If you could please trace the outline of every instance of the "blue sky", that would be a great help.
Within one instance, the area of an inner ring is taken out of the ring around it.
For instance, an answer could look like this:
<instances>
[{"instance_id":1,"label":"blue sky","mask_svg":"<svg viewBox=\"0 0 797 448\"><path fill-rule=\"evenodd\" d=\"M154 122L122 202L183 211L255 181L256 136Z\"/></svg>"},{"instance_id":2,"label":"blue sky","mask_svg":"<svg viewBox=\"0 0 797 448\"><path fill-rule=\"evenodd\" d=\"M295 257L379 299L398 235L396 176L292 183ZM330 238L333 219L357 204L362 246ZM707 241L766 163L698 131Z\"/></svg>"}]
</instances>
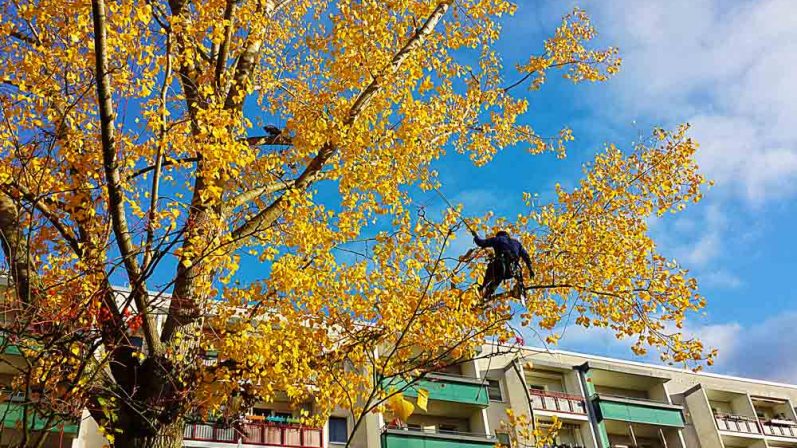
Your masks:
<instances>
[{"instance_id":1,"label":"blue sky","mask_svg":"<svg viewBox=\"0 0 797 448\"><path fill-rule=\"evenodd\" d=\"M553 78L540 93L532 94L530 120L542 134L553 134L561 125L571 126L576 137L563 161L551 156L528 157L521 148L504 151L486 168L476 169L460 158L448 157L439 165L445 193L474 213L488 209L511 216L521 211L520 192L533 191L546 195L557 181L565 185L578 179L581 165L608 141L625 146L654 125L671 126L686 121L693 125L691 134L702 145L697 158L705 174L716 182L702 203L684 213L653 224L653 231L662 252L689 268L709 301L705 315L692 318L687 329L721 351L713 371L797 383L797 350L793 349L797 323L797 290L790 282L796 267L797 240L792 231L797 212L797 127L794 123L797 106L797 3L790 1L735 2L724 0L691 0L655 1L612 0L579 2L557 1L521 1L517 15L506 20L500 47L507 68L541 48L542 41L571 7L578 5L590 14L599 34L599 42L619 47L624 63L620 74L605 84L577 85ZM612 335L574 330L569 331L559 347L630 359L628 344L615 341Z\"/></svg>"}]
</instances>

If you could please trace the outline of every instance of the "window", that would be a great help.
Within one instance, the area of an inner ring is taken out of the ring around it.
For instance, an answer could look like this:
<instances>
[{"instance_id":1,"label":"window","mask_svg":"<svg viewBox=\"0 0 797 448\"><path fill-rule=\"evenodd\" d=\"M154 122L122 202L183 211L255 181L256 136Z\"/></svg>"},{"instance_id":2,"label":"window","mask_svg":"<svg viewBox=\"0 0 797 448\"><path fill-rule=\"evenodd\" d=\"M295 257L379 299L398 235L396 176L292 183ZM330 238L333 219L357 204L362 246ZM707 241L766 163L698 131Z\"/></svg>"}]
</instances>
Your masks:
<instances>
[{"instance_id":1,"label":"window","mask_svg":"<svg viewBox=\"0 0 797 448\"><path fill-rule=\"evenodd\" d=\"M492 401L503 401L501 386L499 380L487 379L487 387L489 399Z\"/></svg>"},{"instance_id":2,"label":"window","mask_svg":"<svg viewBox=\"0 0 797 448\"><path fill-rule=\"evenodd\" d=\"M505 447L510 447L511 443L510 438L508 433L500 432L496 432L495 434L499 445Z\"/></svg>"},{"instance_id":3,"label":"window","mask_svg":"<svg viewBox=\"0 0 797 448\"><path fill-rule=\"evenodd\" d=\"M441 433L456 433L458 429L456 425L444 424L440 424L437 430Z\"/></svg>"},{"instance_id":4,"label":"window","mask_svg":"<svg viewBox=\"0 0 797 448\"><path fill-rule=\"evenodd\" d=\"M330 443L340 443L344 444L347 442L348 436L347 422L346 418L338 417L329 417L329 439Z\"/></svg>"}]
</instances>

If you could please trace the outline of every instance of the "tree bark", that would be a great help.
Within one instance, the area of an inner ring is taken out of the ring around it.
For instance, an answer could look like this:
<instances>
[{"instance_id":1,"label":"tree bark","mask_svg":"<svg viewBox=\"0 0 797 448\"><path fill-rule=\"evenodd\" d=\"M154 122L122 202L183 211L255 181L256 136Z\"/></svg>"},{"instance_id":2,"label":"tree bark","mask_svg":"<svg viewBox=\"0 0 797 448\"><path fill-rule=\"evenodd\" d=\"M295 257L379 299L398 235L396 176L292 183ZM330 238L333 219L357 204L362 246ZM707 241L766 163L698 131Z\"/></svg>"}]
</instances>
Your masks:
<instances>
[{"instance_id":1,"label":"tree bark","mask_svg":"<svg viewBox=\"0 0 797 448\"><path fill-rule=\"evenodd\" d=\"M148 432L130 431L116 436L113 446L116 448L182 448L183 443L184 423L184 419L178 419L173 422L166 424L159 424L155 432Z\"/></svg>"},{"instance_id":2,"label":"tree bark","mask_svg":"<svg viewBox=\"0 0 797 448\"><path fill-rule=\"evenodd\" d=\"M0 192L0 246L6 258L18 299L27 304L31 303L32 275L31 259L26 246L19 210L14 200L5 193Z\"/></svg>"}]
</instances>

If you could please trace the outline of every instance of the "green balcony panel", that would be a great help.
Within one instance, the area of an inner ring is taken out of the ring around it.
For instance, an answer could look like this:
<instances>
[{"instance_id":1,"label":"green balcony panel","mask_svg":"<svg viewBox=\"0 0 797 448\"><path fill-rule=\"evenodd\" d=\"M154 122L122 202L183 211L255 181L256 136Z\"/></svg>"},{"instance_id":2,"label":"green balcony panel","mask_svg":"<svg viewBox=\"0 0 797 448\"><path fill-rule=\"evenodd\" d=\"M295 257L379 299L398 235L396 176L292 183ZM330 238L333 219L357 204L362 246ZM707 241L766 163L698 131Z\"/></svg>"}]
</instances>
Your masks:
<instances>
[{"instance_id":1,"label":"green balcony panel","mask_svg":"<svg viewBox=\"0 0 797 448\"><path fill-rule=\"evenodd\" d=\"M16 345L10 344L6 341L5 335L0 332L0 348L2 348L2 353L12 355L21 355L21 351Z\"/></svg>"},{"instance_id":2,"label":"green balcony panel","mask_svg":"<svg viewBox=\"0 0 797 448\"><path fill-rule=\"evenodd\" d=\"M4 428L19 428L23 419L23 405L12 403L0 403L0 417L2 417L2 423ZM39 416L34 416L28 415L29 424L31 429L38 431L45 429L46 419ZM67 423L63 425L63 432L69 434L77 434L78 430L78 425L73 423ZM62 429L62 424L59 422L52 423L46 429L53 432L60 432Z\"/></svg>"},{"instance_id":3,"label":"green balcony panel","mask_svg":"<svg viewBox=\"0 0 797 448\"><path fill-rule=\"evenodd\" d=\"M680 428L684 427L682 407L653 401L630 398L609 396L598 394L593 398L599 421L606 420L611 420Z\"/></svg>"},{"instance_id":4,"label":"green balcony panel","mask_svg":"<svg viewBox=\"0 0 797 448\"><path fill-rule=\"evenodd\" d=\"M424 379L419 381L405 389L403 394L408 397L417 397L417 389L422 388L429 391L429 399L485 407L489 406L489 398L485 382L478 379L438 374L430 374ZM395 378L388 380L383 380L382 385L385 389L401 389L406 386L407 382L399 378Z\"/></svg>"},{"instance_id":5,"label":"green balcony panel","mask_svg":"<svg viewBox=\"0 0 797 448\"><path fill-rule=\"evenodd\" d=\"M435 433L427 433L415 430L389 429L383 432L381 438L382 444L382 448L487 448L495 446L496 439L488 436L457 434Z\"/></svg>"}]
</instances>

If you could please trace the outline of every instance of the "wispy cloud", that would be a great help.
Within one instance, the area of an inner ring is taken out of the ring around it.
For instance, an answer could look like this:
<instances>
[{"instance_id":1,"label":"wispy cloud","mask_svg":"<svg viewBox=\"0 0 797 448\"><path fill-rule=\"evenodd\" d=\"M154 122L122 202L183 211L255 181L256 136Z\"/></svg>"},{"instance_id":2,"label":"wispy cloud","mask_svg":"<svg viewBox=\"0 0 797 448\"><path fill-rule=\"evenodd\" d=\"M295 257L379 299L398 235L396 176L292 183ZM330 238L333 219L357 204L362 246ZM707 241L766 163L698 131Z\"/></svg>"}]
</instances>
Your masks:
<instances>
[{"instance_id":1,"label":"wispy cloud","mask_svg":"<svg viewBox=\"0 0 797 448\"><path fill-rule=\"evenodd\" d=\"M720 350L716 366L711 370L736 375L793 383L797 380L797 359L794 355L794 340L797 335L797 311L788 311L760 322L746 325L736 322L732 322L716 325L710 325L694 328L694 332L708 345L716 347Z\"/></svg>"},{"instance_id":2,"label":"wispy cloud","mask_svg":"<svg viewBox=\"0 0 797 448\"><path fill-rule=\"evenodd\" d=\"M617 109L610 112L625 120L640 118L669 122L683 120L693 123L694 135L702 145L698 158L705 172L718 183L720 193L742 198L755 207L773 199L789 197L797 193L797 128L792 123L797 111L797 85L793 81L797 67L797 3L789 0L769 0L757 2L734 2L723 0L679 0L648 2L625 1L593 2L589 7L601 24L601 32L608 42L618 42L624 56L624 70L608 88Z\"/></svg>"},{"instance_id":3,"label":"wispy cloud","mask_svg":"<svg viewBox=\"0 0 797 448\"><path fill-rule=\"evenodd\" d=\"M797 382L797 359L794 355L793 341L797 335L797 311L787 311L760 322L745 324L735 321L713 324L704 324L688 323L683 331L700 339L706 347L718 349L719 354L714 365L706 369L711 372L792 383ZM660 362L656 353L653 349L644 357L635 357L630 349L632 341L627 339L618 340L610 329L587 329L573 325L565 330L565 335L559 344L561 348L574 351L611 357L656 363ZM540 343L536 338L528 337L527 342L533 345Z\"/></svg>"},{"instance_id":4,"label":"wispy cloud","mask_svg":"<svg viewBox=\"0 0 797 448\"><path fill-rule=\"evenodd\" d=\"M524 19L530 24L549 23L571 6L583 6L594 19L602 42L619 46L625 63L618 77L580 97L578 107L568 111L577 116L574 128L577 137L592 141L618 138L610 134L621 128L631 131L630 122L670 126L683 122L692 123L692 135L701 145L697 158L703 172L717 183L703 203L681 215L650 224L661 252L687 266L713 296L709 298L709 310L724 308L720 322L709 323L694 321L684 330L721 351L713 371L790 382L797 380L797 365L792 342L797 331L797 311L765 310L773 292L789 297L788 286L752 285L769 280L764 273L768 268L766 256L783 241L774 241L766 231L776 226L775 219L784 219L775 212L797 196L797 127L793 124L797 109L797 2L790 0L764 0L753 2L726 0L665 0L638 2L633 0L549 2L546 8L532 9ZM572 327L568 329L562 341L562 348L625 358L630 358L629 341L618 341L610 331ZM762 296L738 298L738 291L760 291ZM750 303L760 303L756 321L752 320ZM729 293L722 301L716 299L722 289ZM530 31L523 30L516 33L525 39ZM747 312L734 313L736 305ZM762 265L752 263L755 254Z\"/></svg>"}]
</instances>

